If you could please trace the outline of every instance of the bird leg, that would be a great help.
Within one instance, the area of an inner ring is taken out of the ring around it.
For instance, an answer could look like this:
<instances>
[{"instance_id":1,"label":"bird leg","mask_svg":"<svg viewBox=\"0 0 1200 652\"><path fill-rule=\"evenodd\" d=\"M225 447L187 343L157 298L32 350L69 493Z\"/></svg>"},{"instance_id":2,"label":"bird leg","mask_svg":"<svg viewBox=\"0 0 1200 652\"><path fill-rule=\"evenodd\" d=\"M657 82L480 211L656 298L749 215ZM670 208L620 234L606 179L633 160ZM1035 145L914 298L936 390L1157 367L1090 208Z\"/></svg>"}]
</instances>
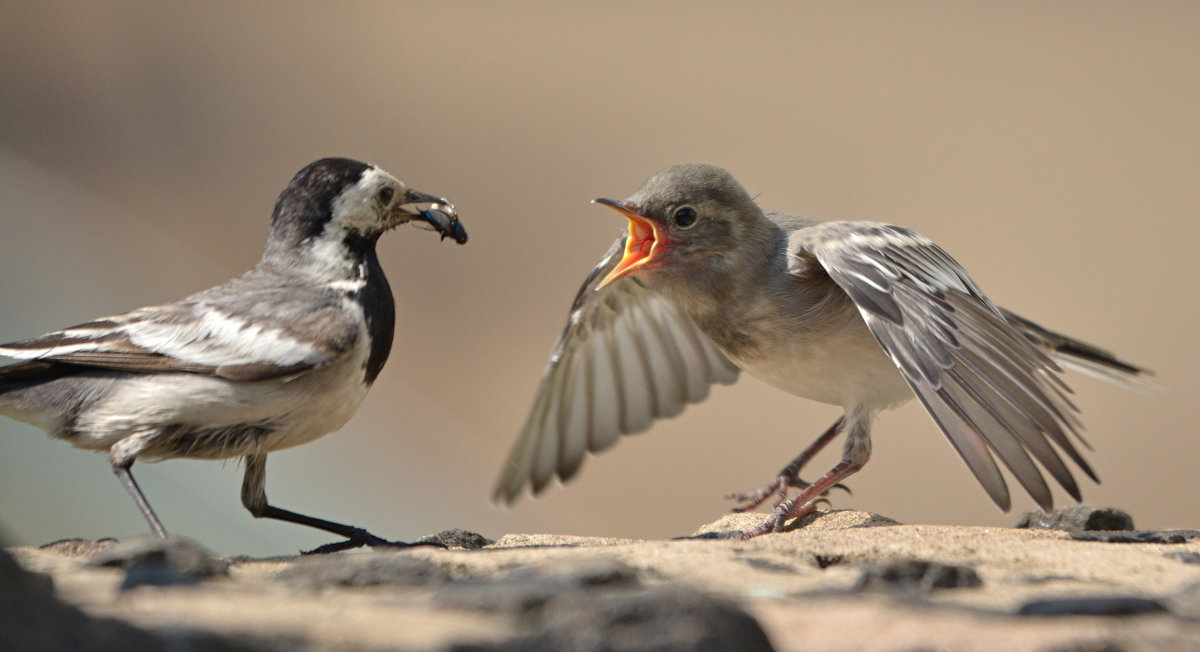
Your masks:
<instances>
[{"instance_id":1,"label":"bird leg","mask_svg":"<svg viewBox=\"0 0 1200 652\"><path fill-rule=\"evenodd\" d=\"M313 517L272 506L268 502L265 490L265 470L266 454L244 456L246 467L241 493L242 504L257 518L270 518L312 527L346 537L346 541L333 542L301 553L304 554L324 554L366 546L377 547L399 548L422 545L442 546L436 542L425 542L411 543L390 541L372 534L365 529Z\"/></svg>"},{"instance_id":2,"label":"bird leg","mask_svg":"<svg viewBox=\"0 0 1200 652\"><path fill-rule=\"evenodd\" d=\"M130 469L138 453L142 451L154 433L148 433L144 435L135 435L121 440L110 448L109 456L112 470L132 497L143 516L149 524L156 537L165 539L168 535L163 525L149 504L133 476Z\"/></svg>"},{"instance_id":3,"label":"bird leg","mask_svg":"<svg viewBox=\"0 0 1200 652\"><path fill-rule=\"evenodd\" d=\"M113 471L133 498L139 509L154 533L159 538L167 539L167 532L141 491L130 470L133 461L122 466L113 466Z\"/></svg>"},{"instance_id":4,"label":"bird leg","mask_svg":"<svg viewBox=\"0 0 1200 652\"><path fill-rule=\"evenodd\" d=\"M777 504L771 515L762 524L742 532L742 540L753 538L771 532L782 532L785 524L788 520L805 516L814 512L821 497L842 480L860 470L869 459L871 446L868 426L860 421L855 421L848 434L844 449L843 459L831 470L791 499L783 500Z\"/></svg>"},{"instance_id":5,"label":"bird leg","mask_svg":"<svg viewBox=\"0 0 1200 652\"><path fill-rule=\"evenodd\" d=\"M770 484L751 492L729 494L725 497L744 504L733 507L732 512L741 513L755 509L772 495L779 495L775 504L776 508L787 499L787 491L789 487L808 489L811 485L799 477L800 470L835 437L840 433L844 425L845 417L837 420L819 437L785 467ZM849 488L837 482L820 494L825 495L832 487L839 487L848 492Z\"/></svg>"}]
</instances>

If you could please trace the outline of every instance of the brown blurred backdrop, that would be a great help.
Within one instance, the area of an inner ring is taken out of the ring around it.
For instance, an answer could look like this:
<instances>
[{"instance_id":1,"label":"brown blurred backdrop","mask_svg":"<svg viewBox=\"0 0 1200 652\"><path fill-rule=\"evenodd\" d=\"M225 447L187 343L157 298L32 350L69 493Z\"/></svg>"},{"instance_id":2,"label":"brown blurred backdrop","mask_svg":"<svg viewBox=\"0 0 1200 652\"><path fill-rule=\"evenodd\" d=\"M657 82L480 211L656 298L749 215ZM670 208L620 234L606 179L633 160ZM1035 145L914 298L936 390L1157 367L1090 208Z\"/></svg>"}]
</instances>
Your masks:
<instances>
[{"instance_id":1,"label":"brown blurred backdrop","mask_svg":"<svg viewBox=\"0 0 1200 652\"><path fill-rule=\"evenodd\" d=\"M948 248L1000 304L1157 370L1168 391L1146 399L1079 376L1073 378L1103 485L1084 485L1086 500L1127 508L1142 527L1198 527L1196 396L1200 195L1200 5L1188 2L868 3L393 3L203 2L168 9L155 2L8 2L0 6L0 342L203 290L258 260L273 199L295 171L318 156L343 155L376 162L415 187L455 201L472 240L462 249L412 228L385 237L380 254L401 307L393 356L358 416L338 434L270 457L268 493L281 506L366 527L382 535L408 539L453 526L493 535L521 531L648 537L682 535L726 511L725 492L758 487L837 416L837 409L789 397L749 377L586 464L576 481L504 511L486 502L578 285L624 224L614 213L587 204L594 196L626 197L650 174L675 162L704 161L728 167L765 206L828 219L884 220L913 227ZM36 543L69 536L128 536L148 530L101 455L72 449L14 421L0 419L0 520L10 541ZM996 510L925 414L912 403L877 422L873 459L836 505L876 511L907 522L1006 525L1016 518ZM168 528L227 553L284 553L330 540L303 527L255 521L239 506L239 465L178 461L135 465L136 475ZM836 462L836 450L816 460L814 476ZM1017 511L1033 503L1015 488Z\"/></svg>"}]
</instances>

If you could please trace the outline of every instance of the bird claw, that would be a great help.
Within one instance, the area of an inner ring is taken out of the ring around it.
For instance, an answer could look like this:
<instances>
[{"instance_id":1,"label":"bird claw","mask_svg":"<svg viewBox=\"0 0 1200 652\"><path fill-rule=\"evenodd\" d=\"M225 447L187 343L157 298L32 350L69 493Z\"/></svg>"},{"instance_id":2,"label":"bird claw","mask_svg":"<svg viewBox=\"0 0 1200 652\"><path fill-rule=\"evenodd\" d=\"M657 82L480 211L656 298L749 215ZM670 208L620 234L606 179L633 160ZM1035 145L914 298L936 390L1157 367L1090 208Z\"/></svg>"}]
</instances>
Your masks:
<instances>
[{"instance_id":1,"label":"bird claw","mask_svg":"<svg viewBox=\"0 0 1200 652\"><path fill-rule=\"evenodd\" d=\"M788 479L784 476L779 476L769 484L757 490L750 492L726 494L726 498L743 504L733 507L731 511L735 513L741 513L755 509L772 495L779 494L779 499L776 503L776 507L786 499L786 492L788 485Z\"/></svg>"},{"instance_id":2,"label":"bird claw","mask_svg":"<svg viewBox=\"0 0 1200 652\"><path fill-rule=\"evenodd\" d=\"M741 539L746 540L769 533L783 533L786 523L790 520L801 518L817 511L817 506L821 503L832 506L827 498L821 497L802 504L795 504L794 499L782 502L775 507L770 516L756 527L745 530L741 533Z\"/></svg>"},{"instance_id":3,"label":"bird claw","mask_svg":"<svg viewBox=\"0 0 1200 652\"><path fill-rule=\"evenodd\" d=\"M797 476L779 475L775 480L760 489L750 492L726 494L725 498L744 504L733 507L731 511L735 513L743 513L755 509L773 495L779 495L774 506L776 510L787 501L787 488L792 487L803 490L812 485ZM812 505L820 501L833 506L827 497L830 491L835 488L845 491L848 495L852 495L850 488L842 483L837 483L819 495L820 499L812 501Z\"/></svg>"}]
</instances>

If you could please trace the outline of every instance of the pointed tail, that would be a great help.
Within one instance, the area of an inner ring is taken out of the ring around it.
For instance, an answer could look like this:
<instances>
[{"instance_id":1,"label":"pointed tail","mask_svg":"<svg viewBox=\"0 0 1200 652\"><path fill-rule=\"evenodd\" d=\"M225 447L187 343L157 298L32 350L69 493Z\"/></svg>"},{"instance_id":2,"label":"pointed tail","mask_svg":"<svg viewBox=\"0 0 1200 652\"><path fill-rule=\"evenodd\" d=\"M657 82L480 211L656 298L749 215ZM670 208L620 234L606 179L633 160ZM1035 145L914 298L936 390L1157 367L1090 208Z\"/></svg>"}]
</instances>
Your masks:
<instances>
[{"instance_id":1,"label":"pointed tail","mask_svg":"<svg viewBox=\"0 0 1200 652\"><path fill-rule=\"evenodd\" d=\"M1031 341L1049 352L1052 358L1062 366L1141 394L1146 395L1162 389L1162 385L1155 379L1152 371L1118 359L1114 354L1089 344L1047 329L1027 319L1001 308L1004 317Z\"/></svg>"}]
</instances>

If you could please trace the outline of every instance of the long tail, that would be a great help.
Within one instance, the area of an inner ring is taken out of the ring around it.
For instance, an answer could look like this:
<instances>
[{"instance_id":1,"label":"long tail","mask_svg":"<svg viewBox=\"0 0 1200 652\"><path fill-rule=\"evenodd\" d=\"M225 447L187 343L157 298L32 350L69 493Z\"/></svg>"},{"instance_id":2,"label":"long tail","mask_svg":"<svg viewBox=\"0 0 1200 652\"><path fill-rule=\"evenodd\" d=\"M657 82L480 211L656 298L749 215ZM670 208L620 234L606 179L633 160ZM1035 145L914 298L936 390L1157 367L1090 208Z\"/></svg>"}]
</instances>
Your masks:
<instances>
[{"instance_id":1,"label":"long tail","mask_svg":"<svg viewBox=\"0 0 1200 652\"><path fill-rule=\"evenodd\" d=\"M1024 334L1029 340L1047 350L1057 363L1064 367L1072 369L1132 391L1145 395L1162 388L1161 384L1156 380L1152 371L1118 359L1114 354L1089 344L1047 329L1027 319L1001 308L1004 318Z\"/></svg>"}]
</instances>

